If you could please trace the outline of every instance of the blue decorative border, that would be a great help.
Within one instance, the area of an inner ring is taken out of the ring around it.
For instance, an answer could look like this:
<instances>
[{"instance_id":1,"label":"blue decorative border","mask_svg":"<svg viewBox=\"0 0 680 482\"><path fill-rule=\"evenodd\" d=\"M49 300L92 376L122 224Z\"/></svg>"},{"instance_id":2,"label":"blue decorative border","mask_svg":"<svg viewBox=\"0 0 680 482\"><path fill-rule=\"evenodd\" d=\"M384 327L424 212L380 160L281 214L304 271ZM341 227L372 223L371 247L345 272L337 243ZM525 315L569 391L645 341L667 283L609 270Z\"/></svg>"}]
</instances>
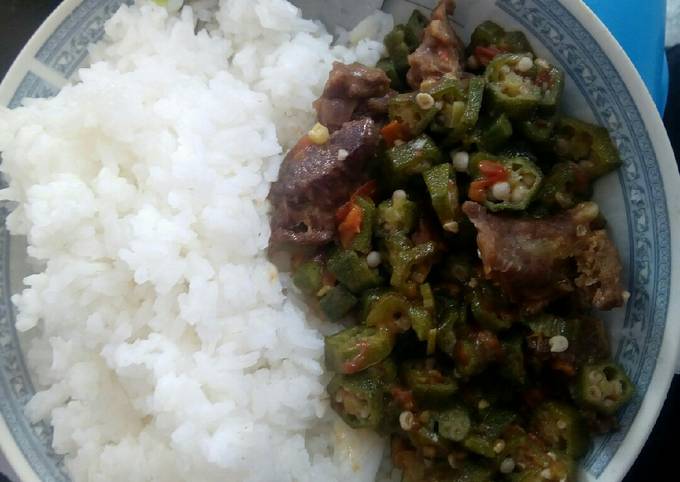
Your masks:
<instances>
[{"instance_id":1,"label":"blue decorative border","mask_svg":"<svg viewBox=\"0 0 680 482\"><path fill-rule=\"evenodd\" d=\"M631 297L625 315L623 335L615 351L616 358L626 368L638 390L635 399L620 415L622 430L599 439L584 461L585 468L596 477L600 475L618 449L639 409L652 377L661 345L669 301L671 254L669 221L661 174L650 139L635 103L615 68L592 36L558 0L496 0L496 4L544 44L561 64L584 96L599 123L608 127L620 150L624 165L619 174L626 210L629 236L630 284ZM9 274L9 235L3 221L0 232L0 362L0 410L26 459L41 479L50 482L68 482L62 459L51 448L52 429L48 423L30 424L23 414L23 408L34 392L18 341L10 297ZM104 22L124 3L130 4L134 0L83 0L60 25L39 50L36 59L69 78L87 56L87 46L102 37ZM18 107L25 97L51 97L60 90L32 72L27 72L9 103L10 108ZM0 207L0 221L9 213Z\"/></svg>"},{"instance_id":2,"label":"blue decorative border","mask_svg":"<svg viewBox=\"0 0 680 482\"><path fill-rule=\"evenodd\" d=\"M104 24L119 8L123 3L132 4L134 0L84 0L78 7L74 9L42 46L36 56L37 60L63 74L66 78L70 78L74 71L83 63L88 53L88 46L101 39L104 34Z\"/></svg>"},{"instance_id":3,"label":"blue decorative border","mask_svg":"<svg viewBox=\"0 0 680 482\"><path fill-rule=\"evenodd\" d=\"M4 221L9 213L4 208L0 208L0 217L3 221L0 227L0 265L2 272L0 279L0 343L0 391L3 395L0 399L0 410L14 439L28 462L41 480L52 482L68 482L69 478L64 468L63 457L55 453L51 445L53 429L45 420L32 425L24 415L24 407L34 394L35 390L25 363L18 336L15 327L15 319L11 300L10 273L10 235L6 228Z\"/></svg>"},{"instance_id":4,"label":"blue decorative border","mask_svg":"<svg viewBox=\"0 0 680 482\"><path fill-rule=\"evenodd\" d=\"M46 98L54 96L59 92L59 88L51 84L29 70L25 75L9 103L8 107L12 109L18 107L23 99L31 97L36 98Z\"/></svg>"},{"instance_id":5,"label":"blue decorative border","mask_svg":"<svg viewBox=\"0 0 680 482\"><path fill-rule=\"evenodd\" d=\"M540 40L557 59L580 90L595 115L597 122L607 127L620 150L624 165L619 174L629 227L631 298L627 306L622 337L615 351L615 357L626 369L637 389L635 398L620 415L619 420L623 429L599 439L584 461L585 468L596 477L600 475L618 449L639 409L652 377L662 342L669 301L671 254L669 218L660 170L650 139L638 110L621 77L590 33L556 0L498 0L496 4Z\"/></svg>"}]
</instances>

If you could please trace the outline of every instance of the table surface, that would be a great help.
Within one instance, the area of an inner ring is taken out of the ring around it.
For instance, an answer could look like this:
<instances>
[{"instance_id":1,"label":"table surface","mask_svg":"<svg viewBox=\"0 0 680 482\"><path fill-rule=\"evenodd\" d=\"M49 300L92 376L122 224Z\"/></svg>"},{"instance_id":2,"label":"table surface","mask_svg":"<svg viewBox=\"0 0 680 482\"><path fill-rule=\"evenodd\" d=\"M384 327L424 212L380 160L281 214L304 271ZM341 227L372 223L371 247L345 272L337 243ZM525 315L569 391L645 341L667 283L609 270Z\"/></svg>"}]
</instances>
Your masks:
<instances>
[{"instance_id":1,"label":"table surface","mask_svg":"<svg viewBox=\"0 0 680 482\"><path fill-rule=\"evenodd\" d=\"M664 407L646 445L624 482L646 482L652 480L668 480L664 477L658 479L653 475L671 473L677 470L677 435L680 430L680 376L675 376ZM0 17L0 78L4 77L12 62L32 34L55 7L59 4L61 0L3 0L3 11ZM670 81L670 92L664 122L670 135L677 158L680 159L680 45L667 51L671 74ZM0 473L0 482L7 480ZM4 461L0 460L0 470Z\"/></svg>"}]
</instances>

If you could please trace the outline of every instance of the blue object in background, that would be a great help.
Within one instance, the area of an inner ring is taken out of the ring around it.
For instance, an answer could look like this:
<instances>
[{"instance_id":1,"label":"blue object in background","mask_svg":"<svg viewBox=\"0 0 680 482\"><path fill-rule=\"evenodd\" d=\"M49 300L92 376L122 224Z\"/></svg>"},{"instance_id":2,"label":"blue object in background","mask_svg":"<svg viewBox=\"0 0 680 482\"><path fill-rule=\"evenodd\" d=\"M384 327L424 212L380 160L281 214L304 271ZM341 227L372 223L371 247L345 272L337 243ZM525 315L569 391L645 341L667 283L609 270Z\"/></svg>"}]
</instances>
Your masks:
<instances>
[{"instance_id":1,"label":"blue object in background","mask_svg":"<svg viewBox=\"0 0 680 482\"><path fill-rule=\"evenodd\" d=\"M668 93L668 69L664 47L666 11L666 0L585 0L585 2L605 24L627 53L646 84L657 106L659 112L663 115Z\"/></svg>"}]
</instances>

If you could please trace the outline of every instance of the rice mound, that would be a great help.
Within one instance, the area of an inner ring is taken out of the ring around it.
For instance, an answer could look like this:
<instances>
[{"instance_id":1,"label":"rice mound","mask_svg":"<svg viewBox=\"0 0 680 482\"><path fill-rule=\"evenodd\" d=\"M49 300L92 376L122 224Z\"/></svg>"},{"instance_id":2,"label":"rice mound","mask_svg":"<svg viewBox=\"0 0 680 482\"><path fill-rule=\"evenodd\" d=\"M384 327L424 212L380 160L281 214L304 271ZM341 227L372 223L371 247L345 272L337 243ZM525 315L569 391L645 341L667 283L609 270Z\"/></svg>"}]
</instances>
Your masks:
<instances>
[{"instance_id":1,"label":"rice mound","mask_svg":"<svg viewBox=\"0 0 680 482\"><path fill-rule=\"evenodd\" d=\"M39 390L25 408L31 420L49 419L54 429L53 445L74 481L373 481L384 450L384 441L369 432L348 430L329 409L324 388L323 335L337 328L314 319L294 297L284 278L266 258L269 234L267 194L285 152L314 121L311 104L320 94L333 61L375 63L382 52L381 36L391 28L391 17L377 13L361 25L370 36L347 47L335 46L322 25L302 18L297 8L282 0L201 0L173 15L146 0L122 8L107 22L105 39L91 49L91 65L79 72L79 80L50 100L32 99L16 110L0 109L1 168L10 185L0 195L14 207L6 223L13 234L27 236L29 254L38 264L38 273L25 278L26 290L12 298L18 309L17 328L31 338L27 357Z\"/></svg>"}]
</instances>

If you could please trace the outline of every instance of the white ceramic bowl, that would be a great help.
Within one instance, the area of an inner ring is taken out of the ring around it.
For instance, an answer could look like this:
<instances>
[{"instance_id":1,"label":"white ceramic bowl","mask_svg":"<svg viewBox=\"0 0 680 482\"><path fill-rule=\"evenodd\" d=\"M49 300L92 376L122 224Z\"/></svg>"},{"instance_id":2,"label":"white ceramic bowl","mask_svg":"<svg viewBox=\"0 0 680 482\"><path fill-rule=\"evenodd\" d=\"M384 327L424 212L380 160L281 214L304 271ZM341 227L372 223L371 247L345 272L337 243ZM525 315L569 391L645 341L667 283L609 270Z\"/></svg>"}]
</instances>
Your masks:
<instances>
[{"instance_id":1,"label":"white ceramic bowl","mask_svg":"<svg viewBox=\"0 0 680 482\"><path fill-rule=\"evenodd\" d=\"M579 0L460 0L455 19L465 37L481 21L489 18L509 27L521 28L528 34L539 54L560 64L567 72L566 111L608 127L623 156L624 168L598 183L595 196L610 223L610 229L624 260L627 286L632 295L626 308L602 315L609 324L615 358L626 368L637 388L636 397L620 415L621 431L599 438L583 462L584 480L617 481L623 478L646 440L663 403L673 372L680 335L680 318L667 316L680 311L680 296L671 294L680 286L680 264L672 262L673 255L679 255L680 181L668 139L654 104L638 74L616 41L588 8ZM67 481L60 458L51 450L51 430L47 423L29 424L22 409L34 390L22 356L20 341L16 333L10 295L19 289L25 270L25 253L23 241L9 236L2 222L0 226L0 415L0 446L22 481ZM0 104L17 107L23 98L54 96L87 60L87 45L103 36L103 24L122 4L133 0L65 0L33 36L0 86ZM434 0L386 0L383 7L402 21L414 7L432 7ZM3 221L7 212L3 207L0 211Z\"/></svg>"}]
</instances>

